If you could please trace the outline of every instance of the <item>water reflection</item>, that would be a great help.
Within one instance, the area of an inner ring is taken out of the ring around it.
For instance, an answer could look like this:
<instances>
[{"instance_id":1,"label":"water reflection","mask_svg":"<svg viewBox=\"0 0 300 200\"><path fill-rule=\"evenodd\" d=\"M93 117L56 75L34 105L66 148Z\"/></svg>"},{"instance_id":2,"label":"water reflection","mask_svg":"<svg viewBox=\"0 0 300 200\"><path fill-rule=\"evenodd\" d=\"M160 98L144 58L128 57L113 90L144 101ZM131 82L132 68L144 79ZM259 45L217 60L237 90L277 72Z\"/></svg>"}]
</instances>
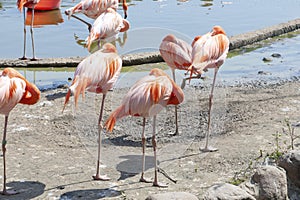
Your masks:
<instances>
[{"instance_id":1,"label":"water reflection","mask_svg":"<svg viewBox=\"0 0 300 200\"><path fill-rule=\"evenodd\" d=\"M45 11L39 11L35 10L34 13L33 27L40 27L46 25L57 25L64 22L60 9L55 9L57 10ZM25 23L28 27L29 26L31 25L32 14L32 10L28 10L26 14L26 18Z\"/></svg>"}]
</instances>

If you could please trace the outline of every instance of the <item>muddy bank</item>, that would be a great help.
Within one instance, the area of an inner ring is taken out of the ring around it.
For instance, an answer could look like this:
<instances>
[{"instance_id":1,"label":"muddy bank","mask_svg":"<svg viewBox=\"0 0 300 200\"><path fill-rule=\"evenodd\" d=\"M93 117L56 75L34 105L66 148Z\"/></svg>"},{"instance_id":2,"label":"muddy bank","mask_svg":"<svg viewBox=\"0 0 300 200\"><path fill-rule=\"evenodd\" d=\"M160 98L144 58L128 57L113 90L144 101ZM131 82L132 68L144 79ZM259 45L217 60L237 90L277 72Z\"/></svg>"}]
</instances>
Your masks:
<instances>
[{"instance_id":1,"label":"muddy bank","mask_svg":"<svg viewBox=\"0 0 300 200\"><path fill-rule=\"evenodd\" d=\"M157 120L158 154L159 166L171 177L177 180L176 184L171 182L163 175L159 173L159 181L170 184L168 188L163 189L153 187L149 184L138 182L141 170L141 131L142 119L135 117L128 117L118 122L112 134L102 133L102 160L101 173L108 175L112 180L105 182L93 181L91 177L95 173L97 145L97 121L101 95L94 95L88 92L85 100L79 100L79 108L75 111L73 104L68 105L64 113L61 112L67 88L62 88L43 92L40 102L32 106L17 105L9 117L7 143L7 170L8 186L20 190L20 194L7 198L0 195L1 199L114 199L144 199L150 194L174 191L188 192L194 194L200 199L209 186L215 183L230 181L237 174L248 168L250 163L260 156L260 150L264 157L274 151L277 145L275 133L280 133L279 143L280 149L284 152L288 147L290 139L282 130L286 130L285 119L296 125L300 120L300 99L299 80L271 85L228 87L217 87L215 93L215 101L213 113L213 133L210 139L211 145L218 147L219 151L211 153L203 153L198 150L204 145L204 135L206 131L206 126L209 85L199 85L199 87L185 87L185 101L179 106L179 117L180 135L175 137L169 136L174 130L173 107L169 107L161 112ZM106 99L104 120L119 105L128 88L115 89L108 94ZM151 119L146 126L147 145L146 172L146 177L153 178L153 156L151 144ZM295 147L299 148L300 140L295 140ZM300 135L300 130L296 126L295 133ZM4 117L0 121L3 125ZM2 164L0 170L2 174Z\"/></svg>"}]
</instances>

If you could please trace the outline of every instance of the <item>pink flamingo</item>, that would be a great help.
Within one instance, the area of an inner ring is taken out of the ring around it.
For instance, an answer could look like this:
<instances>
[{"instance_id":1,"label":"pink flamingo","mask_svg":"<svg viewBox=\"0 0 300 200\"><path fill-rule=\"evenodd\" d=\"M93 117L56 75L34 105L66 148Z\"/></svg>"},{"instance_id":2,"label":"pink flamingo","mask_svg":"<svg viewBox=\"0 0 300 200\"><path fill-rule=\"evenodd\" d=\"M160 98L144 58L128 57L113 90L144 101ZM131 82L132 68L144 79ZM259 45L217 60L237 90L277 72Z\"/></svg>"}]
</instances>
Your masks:
<instances>
[{"instance_id":1,"label":"pink flamingo","mask_svg":"<svg viewBox=\"0 0 300 200\"><path fill-rule=\"evenodd\" d=\"M153 117L153 129L152 142L154 154L154 158L155 166L153 186L166 187L166 185L158 182L157 173L157 167L156 144L156 133L155 129L156 123L156 115L165 107L170 104L177 105L183 102L184 96L183 92L180 87L177 86L173 80L168 77L166 73L159 69L155 68L151 70L149 75L144 77L135 83L124 98L122 103L116 110L112 112L105 124L105 127L111 132L117 120L121 118L129 115L134 116L138 116L143 117L142 144L143 151L142 172L140 180L142 182L151 182L144 178L145 160L145 141L146 141L144 132L145 128L145 120L149 117Z\"/></svg>"},{"instance_id":2,"label":"pink flamingo","mask_svg":"<svg viewBox=\"0 0 300 200\"><path fill-rule=\"evenodd\" d=\"M32 46L33 56L31 60L37 60L35 56L34 42L33 29L34 11L34 9L35 5L41 0L18 0L17 3L18 9L19 9L21 13L23 9L24 27L24 40L23 53L23 57L19 59L24 60L26 60L27 59L25 55L26 47L26 32L25 15L26 15L25 11L25 7L32 9L32 13L30 29L31 34Z\"/></svg>"},{"instance_id":3,"label":"pink flamingo","mask_svg":"<svg viewBox=\"0 0 300 200\"><path fill-rule=\"evenodd\" d=\"M128 30L130 25L128 21L127 20L122 18L121 15L111 8L109 8L97 18L93 24L90 34L87 39L87 46L90 51L90 47L93 41L98 41L102 40L107 42L111 42L116 40L119 32L124 32Z\"/></svg>"},{"instance_id":4,"label":"pink flamingo","mask_svg":"<svg viewBox=\"0 0 300 200\"><path fill-rule=\"evenodd\" d=\"M193 49L192 50L192 63L188 70L191 72L191 76L193 73L201 75L210 68L215 68L211 92L209 98L208 124L208 129L206 135L206 143L203 151L217 151L217 148L209 147L208 144L208 140L211 129L211 112L213 101L213 95L215 84L217 73L220 67L224 62L227 56L229 50L229 46L230 42L225 32L222 27L218 26L214 26L212 31L202 36L196 36L192 44Z\"/></svg>"},{"instance_id":5,"label":"pink flamingo","mask_svg":"<svg viewBox=\"0 0 300 200\"><path fill-rule=\"evenodd\" d=\"M188 70L188 69L191 65L191 57L192 49L191 45L180 39L171 34L170 34L163 38L161 45L160 43L160 45L159 50L162 57L167 64L171 69L173 77L174 82L176 82L175 75L175 71L176 69L181 70ZM177 110L177 106L175 106L175 124L176 126L174 135L178 135L178 123Z\"/></svg>"},{"instance_id":6,"label":"pink flamingo","mask_svg":"<svg viewBox=\"0 0 300 200\"><path fill-rule=\"evenodd\" d=\"M65 13L66 15L71 16L79 20L88 25L90 32L91 27L91 24L74 15L74 13L82 13L86 15L88 17L94 19L98 18L101 14L107 10L107 8L111 8L115 10L116 11L118 7L118 5L121 0L83 0L73 7L66 10ZM126 0L122 0L122 2L124 13L124 17L126 20L127 16L127 10L128 8Z\"/></svg>"},{"instance_id":7,"label":"pink flamingo","mask_svg":"<svg viewBox=\"0 0 300 200\"><path fill-rule=\"evenodd\" d=\"M3 187L2 194L7 195L16 194L16 191L10 191L6 189L6 135L7 131L8 117L10 112L18 103L30 105L37 103L40 98L40 92L38 88L33 84L28 82L19 72L12 68L5 68L0 75L0 113L5 115L5 119L3 137L2 141L3 163L4 174L3 179Z\"/></svg>"},{"instance_id":8,"label":"pink flamingo","mask_svg":"<svg viewBox=\"0 0 300 200\"><path fill-rule=\"evenodd\" d=\"M78 98L81 93L84 96L85 89L90 92L98 93L102 93L103 95L99 117L98 124L98 154L96 174L97 175L93 176L94 180L110 180L107 176L103 175L103 176L99 174L100 160L101 137L102 125L102 118L104 105L104 101L107 93L113 86L117 79L120 73L122 65L122 59L118 56L116 47L109 43L103 44L103 48L90 55L81 62L77 67L74 77L73 81L66 95L64 106L63 110L64 110L69 100L71 93L74 93L75 105L77 108Z\"/></svg>"}]
</instances>

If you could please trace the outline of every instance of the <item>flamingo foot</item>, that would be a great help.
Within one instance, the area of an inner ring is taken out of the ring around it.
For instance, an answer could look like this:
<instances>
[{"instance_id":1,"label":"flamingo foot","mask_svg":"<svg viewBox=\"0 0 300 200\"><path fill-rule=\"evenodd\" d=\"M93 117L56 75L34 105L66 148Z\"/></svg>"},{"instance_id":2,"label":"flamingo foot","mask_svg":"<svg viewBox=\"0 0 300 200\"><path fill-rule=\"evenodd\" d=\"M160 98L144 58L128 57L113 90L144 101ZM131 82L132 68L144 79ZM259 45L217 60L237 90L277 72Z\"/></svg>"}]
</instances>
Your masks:
<instances>
[{"instance_id":1,"label":"flamingo foot","mask_svg":"<svg viewBox=\"0 0 300 200\"><path fill-rule=\"evenodd\" d=\"M28 57L27 59L24 55L23 57L19 58L19 60L28 60Z\"/></svg>"},{"instance_id":2,"label":"flamingo foot","mask_svg":"<svg viewBox=\"0 0 300 200\"><path fill-rule=\"evenodd\" d=\"M104 181L108 181L111 179L106 175L100 175L98 174L92 177L94 178L92 179L97 180Z\"/></svg>"},{"instance_id":3,"label":"flamingo foot","mask_svg":"<svg viewBox=\"0 0 300 200\"><path fill-rule=\"evenodd\" d=\"M218 148L213 147L209 146L208 147L202 148L200 148L200 151L205 152L214 152L218 151Z\"/></svg>"},{"instance_id":4,"label":"flamingo foot","mask_svg":"<svg viewBox=\"0 0 300 200\"><path fill-rule=\"evenodd\" d=\"M163 183L160 183L156 181L157 182L153 182L153 186L155 187L166 188L168 187L168 185Z\"/></svg>"},{"instance_id":5,"label":"flamingo foot","mask_svg":"<svg viewBox=\"0 0 300 200\"><path fill-rule=\"evenodd\" d=\"M14 190L2 190L4 191L0 192L1 195L9 195L7 196L11 195L15 195L19 193L20 192L18 192Z\"/></svg>"},{"instance_id":6,"label":"flamingo foot","mask_svg":"<svg viewBox=\"0 0 300 200\"><path fill-rule=\"evenodd\" d=\"M142 175L139 181L142 182L147 183L151 183L152 181L148 179L145 179Z\"/></svg>"},{"instance_id":7,"label":"flamingo foot","mask_svg":"<svg viewBox=\"0 0 300 200\"><path fill-rule=\"evenodd\" d=\"M29 60L31 61L35 61L40 60L34 57Z\"/></svg>"}]
</instances>

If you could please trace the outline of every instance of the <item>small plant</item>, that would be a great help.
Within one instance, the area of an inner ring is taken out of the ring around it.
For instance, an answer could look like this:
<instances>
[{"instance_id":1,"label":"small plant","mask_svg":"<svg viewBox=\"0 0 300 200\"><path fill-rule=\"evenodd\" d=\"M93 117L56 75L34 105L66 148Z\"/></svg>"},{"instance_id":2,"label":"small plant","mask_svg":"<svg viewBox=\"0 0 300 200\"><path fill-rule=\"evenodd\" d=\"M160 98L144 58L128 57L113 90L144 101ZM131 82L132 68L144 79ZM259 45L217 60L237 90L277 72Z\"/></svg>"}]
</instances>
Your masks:
<instances>
[{"instance_id":1,"label":"small plant","mask_svg":"<svg viewBox=\"0 0 300 200\"><path fill-rule=\"evenodd\" d=\"M297 135L299 136L295 135L295 128L293 127L292 126L289 120L290 119L285 119L285 123L287 127L287 132L283 127L283 133L285 133L289 135L290 137L291 143L289 149L290 147L293 151L294 149L294 141L298 138L300 137L299 135Z\"/></svg>"}]
</instances>

